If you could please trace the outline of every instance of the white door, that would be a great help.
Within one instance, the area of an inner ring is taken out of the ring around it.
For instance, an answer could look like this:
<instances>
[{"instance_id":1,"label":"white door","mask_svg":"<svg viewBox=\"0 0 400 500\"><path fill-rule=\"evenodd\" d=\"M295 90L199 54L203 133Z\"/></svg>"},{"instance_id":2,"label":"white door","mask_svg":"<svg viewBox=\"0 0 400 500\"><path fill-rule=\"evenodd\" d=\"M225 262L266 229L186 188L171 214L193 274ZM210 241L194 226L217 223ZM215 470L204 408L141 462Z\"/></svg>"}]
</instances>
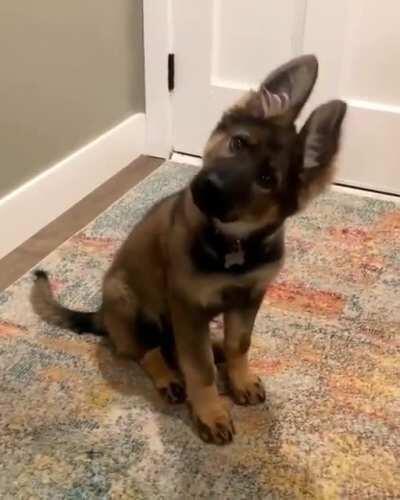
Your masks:
<instances>
[{"instance_id":1,"label":"white door","mask_svg":"<svg viewBox=\"0 0 400 500\"><path fill-rule=\"evenodd\" d=\"M232 103L248 88L256 88L269 71L293 57L303 53L316 53L320 62L320 75L311 100L303 115L318 103L333 98L343 98L349 106L345 127L338 180L347 184L400 194L400 0L278 0L172 0L173 41L176 65L175 71L176 81L172 102L173 150L200 156L206 140L222 111Z\"/></svg>"}]
</instances>

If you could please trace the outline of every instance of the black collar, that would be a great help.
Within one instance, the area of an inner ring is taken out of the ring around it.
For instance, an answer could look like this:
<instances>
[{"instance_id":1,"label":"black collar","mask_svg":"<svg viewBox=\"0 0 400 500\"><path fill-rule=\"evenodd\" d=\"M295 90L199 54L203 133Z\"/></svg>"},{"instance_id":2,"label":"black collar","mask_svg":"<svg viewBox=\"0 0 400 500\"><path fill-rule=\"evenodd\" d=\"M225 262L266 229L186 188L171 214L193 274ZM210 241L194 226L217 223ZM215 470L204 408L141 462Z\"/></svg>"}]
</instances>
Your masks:
<instances>
[{"instance_id":1,"label":"black collar","mask_svg":"<svg viewBox=\"0 0 400 500\"><path fill-rule=\"evenodd\" d=\"M211 222L207 222L192 245L191 254L195 266L199 271L208 272L219 272L235 274L241 274L252 270L266 264L280 259L283 254L283 239L278 232L276 238L271 238L271 241L266 241L267 237L273 235L282 226L279 224L266 226L242 238L236 238L223 232Z\"/></svg>"}]
</instances>

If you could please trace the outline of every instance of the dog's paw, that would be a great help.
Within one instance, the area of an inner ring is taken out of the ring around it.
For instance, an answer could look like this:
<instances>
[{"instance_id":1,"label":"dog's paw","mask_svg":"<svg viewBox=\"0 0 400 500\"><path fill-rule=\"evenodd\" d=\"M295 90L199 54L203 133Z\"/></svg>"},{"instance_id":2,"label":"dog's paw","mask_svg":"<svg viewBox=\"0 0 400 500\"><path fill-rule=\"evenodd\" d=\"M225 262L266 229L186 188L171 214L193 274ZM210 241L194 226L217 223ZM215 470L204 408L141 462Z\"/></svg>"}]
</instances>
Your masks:
<instances>
[{"instance_id":1,"label":"dog's paw","mask_svg":"<svg viewBox=\"0 0 400 500\"><path fill-rule=\"evenodd\" d=\"M182 403L186 401L186 391L184 385L179 381L171 381L166 385L158 388L160 395L167 401L172 404L178 404Z\"/></svg>"},{"instance_id":2,"label":"dog's paw","mask_svg":"<svg viewBox=\"0 0 400 500\"><path fill-rule=\"evenodd\" d=\"M240 405L253 405L262 403L265 401L266 397L265 389L261 380L257 375L250 375L244 380L234 383L231 381L230 383L232 395L235 402Z\"/></svg>"},{"instance_id":3,"label":"dog's paw","mask_svg":"<svg viewBox=\"0 0 400 500\"><path fill-rule=\"evenodd\" d=\"M200 436L205 442L212 443L220 445L224 445L232 442L235 431L234 425L228 409L223 404L220 407L214 408L208 411L194 412L193 415L194 421Z\"/></svg>"}]
</instances>

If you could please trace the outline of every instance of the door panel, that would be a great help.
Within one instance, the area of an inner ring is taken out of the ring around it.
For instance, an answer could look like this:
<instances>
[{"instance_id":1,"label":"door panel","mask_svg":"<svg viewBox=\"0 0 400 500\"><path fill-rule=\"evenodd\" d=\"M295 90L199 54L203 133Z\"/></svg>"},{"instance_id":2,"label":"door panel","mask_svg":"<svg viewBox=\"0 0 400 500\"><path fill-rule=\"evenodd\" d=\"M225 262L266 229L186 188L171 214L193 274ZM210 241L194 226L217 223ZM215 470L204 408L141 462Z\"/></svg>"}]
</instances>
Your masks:
<instances>
[{"instance_id":1,"label":"door panel","mask_svg":"<svg viewBox=\"0 0 400 500\"><path fill-rule=\"evenodd\" d=\"M339 0L329 3L318 0L308 0L304 38L304 52L312 52L318 55L320 63L320 76L314 92L306 109L307 111L324 100L340 97L348 103L348 113L345 122L341 153L338 162L339 167L338 180L346 184L400 194L400 141L395 137L400 137L400 67L394 62L400 58L400 44L398 34L400 26L400 3L396 0L385 0L384 4L378 0Z\"/></svg>"},{"instance_id":2,"label":"door panel","mask_svg":"<svg viewBox=\"0 0 400 500\"><path fill-rule=\"evenodd\" d=\"M305 0L279 0L281 2L253 0L203 0L199 2L184 0L173 0L174 43L176 50L176 87L173 99L173 142L175 150L200 155L208 136L222 112L227 107L242 95L243 91L252 87L256 88L269 70L300 52L305 8Z\"/></svg>"},{"instance_id":3,"label":"door panel","mask_svg":"<svg viewBox=\"0 0 400 500\"><path fill-rule=\"evenodd\" d=\"M212 56L211 77L212 83L221 86L241 88L257 85L265 75L263 64L275 65L291 56L293 52L291 36L293 31L296 0L282 0L278 2L261 2L257 0L215 0L211 6L212 38L211 58ZM267 61L263 61L264 54L268 54Z\"/></svg>"},{"instance_id":4,"label":"door panel","mask_svg":"<svg viewBox=\"0 0 400 500\"><path fill-rule=\"evenodd\" d=\"M400 73L398 63L400 55L400 40L399 36L400 22L400 6L398 0L387 0L383 2L375 0L352 0L347 3L348 11L348 25L347 46L349 50L344 51L343 86L349 98L374 101L386 104L392 104L400 101Z\"/></svg>"},{"instance_id":5,"label":"door panel","mask_svg":"<svg viewBox=\"0 0 400 500\"><path fill-rule=\"evenodd\" d=\"M184 0L172 0L172 12L176 61L176 88L173 98L173 144L176 151L201 155L204 143L223 110L233 103L246 89L255 88L270 70L301 53L316 53L320 62L320 74L315 90L299 121L300 125L312 108L328 99L341 98L347 101L349 108L344 130L343 145L339 161L338 180L351 185L366 187L400 194L400 69L397 63L400 58L400 1L358 0L280 0L203 0L199 2Z\"/></svg>"}]
</instances>

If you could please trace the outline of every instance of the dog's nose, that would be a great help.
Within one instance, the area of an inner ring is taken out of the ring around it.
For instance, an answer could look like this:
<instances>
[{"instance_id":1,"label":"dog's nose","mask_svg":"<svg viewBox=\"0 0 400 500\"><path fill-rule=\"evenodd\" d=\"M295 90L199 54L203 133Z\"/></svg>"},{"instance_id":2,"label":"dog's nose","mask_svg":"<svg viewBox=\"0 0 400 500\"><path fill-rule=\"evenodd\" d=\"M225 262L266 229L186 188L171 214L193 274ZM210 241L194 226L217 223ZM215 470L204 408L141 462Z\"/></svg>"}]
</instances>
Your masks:
<instances>
[{"instance_id":1,"label":"dog's nose","mask_svg":"<svg viewBox=\"0 0 400 500\"><path fill-rule=\"evenodd\" d=\"M202 212L211 216L219 216L227 211L229 207L226 184L219 172L212 171L214 172L202 172L194 181L191 186L193 198L195 203Z\"/></svg>"},{"instance_id":2,"label":"dog's nose","mask_svg":"<svg viewBox=\"0 0 400 500\"><path fill-rule=\"evenodd\" d=\"M214 172L210 172L210 173L206 175L203 179L203 184L202 189L206 195L211 197L215 196L219 196L223 193L224 189L224 183L221 177L218 173Z\"/></svg>"}]
</instances>

